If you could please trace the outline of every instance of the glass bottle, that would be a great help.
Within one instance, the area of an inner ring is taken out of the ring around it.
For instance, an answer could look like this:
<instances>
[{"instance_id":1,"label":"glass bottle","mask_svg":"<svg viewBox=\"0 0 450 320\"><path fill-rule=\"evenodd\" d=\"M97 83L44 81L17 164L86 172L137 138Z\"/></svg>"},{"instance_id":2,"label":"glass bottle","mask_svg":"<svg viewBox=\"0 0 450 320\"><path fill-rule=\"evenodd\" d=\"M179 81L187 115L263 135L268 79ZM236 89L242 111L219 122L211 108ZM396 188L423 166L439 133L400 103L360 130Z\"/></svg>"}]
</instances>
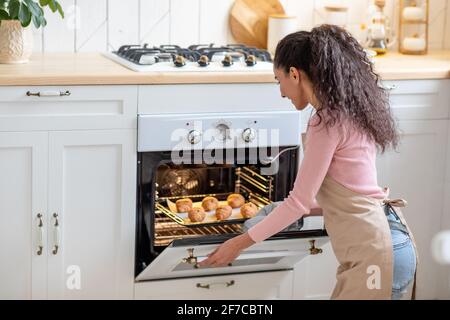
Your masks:
<instances>
[{"instance_id":1,"label":"glass bottle","mask_svg":"<svg viewBox=\"0 0 450 320\"><path fill-rule=\"evenodd\" d=\"M367 47L370 49L375 51L379 55L385 54L388 47L386 37L386 17L383 11L385 4L385 0L375 0L376 9L373 13L368 27L368 40Z\"/></svg>"}]
</instances>

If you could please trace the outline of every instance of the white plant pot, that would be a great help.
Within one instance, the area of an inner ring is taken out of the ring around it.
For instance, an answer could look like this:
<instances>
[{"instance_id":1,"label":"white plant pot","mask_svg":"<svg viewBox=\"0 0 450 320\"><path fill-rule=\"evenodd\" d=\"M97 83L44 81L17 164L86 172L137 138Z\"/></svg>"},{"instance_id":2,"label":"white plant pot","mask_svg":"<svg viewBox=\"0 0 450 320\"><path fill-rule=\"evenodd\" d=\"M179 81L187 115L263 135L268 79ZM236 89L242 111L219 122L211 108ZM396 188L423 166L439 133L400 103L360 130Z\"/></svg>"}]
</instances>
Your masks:
<instances>
[{"instance_id":1,"label":"white plant pot","mask_svg":"<svg viewBox=\"0 0 450 320\"><path fill-rule=\"evenodd\" d=\"M20 63L27 63L32 53L33 47L33 36L31 27L23 28L18 20L2 20L0 23L0 63L9 63L13 64Z\"/></svg>"}]
</instances>

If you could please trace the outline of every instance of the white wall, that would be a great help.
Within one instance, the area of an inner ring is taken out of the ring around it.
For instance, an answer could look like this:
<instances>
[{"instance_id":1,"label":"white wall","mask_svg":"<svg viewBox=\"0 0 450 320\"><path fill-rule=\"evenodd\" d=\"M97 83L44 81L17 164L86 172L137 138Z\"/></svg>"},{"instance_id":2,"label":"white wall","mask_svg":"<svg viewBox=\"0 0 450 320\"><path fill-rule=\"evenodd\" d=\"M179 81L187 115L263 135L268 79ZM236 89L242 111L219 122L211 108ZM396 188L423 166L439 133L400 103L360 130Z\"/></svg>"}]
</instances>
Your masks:
<instances>
[{"instance_id":1,"label":"white wall","mask_svg":"<svg viewBox=\"0 0 450 320\"><path fill-rule=\"evenodd\" d=\"M67 52L90 51L101 51L117 49L121 44L148 43L152 45L169 44L189 45L195 43L209 43L213 42L222 44L234 42L228 27L228 14L234 0L71 0L59 0L65 11L67 17L63 20L56 14L47 12L48 26L43 30L35 30L35 52L50 52L63 51ZM360 24L365 16L366 9L371 0L280 0L283 4L287 13L298 16L299 28L308 29L315 25L323 22L324 15L323 8L324 4L330 2L346 2L349 6L349 24ZM435 49L450 48L450 0L430 0L430 47ZM387 12L397 21L397 8L399 0L387 0Z\"/></svg>"}]
</instances>

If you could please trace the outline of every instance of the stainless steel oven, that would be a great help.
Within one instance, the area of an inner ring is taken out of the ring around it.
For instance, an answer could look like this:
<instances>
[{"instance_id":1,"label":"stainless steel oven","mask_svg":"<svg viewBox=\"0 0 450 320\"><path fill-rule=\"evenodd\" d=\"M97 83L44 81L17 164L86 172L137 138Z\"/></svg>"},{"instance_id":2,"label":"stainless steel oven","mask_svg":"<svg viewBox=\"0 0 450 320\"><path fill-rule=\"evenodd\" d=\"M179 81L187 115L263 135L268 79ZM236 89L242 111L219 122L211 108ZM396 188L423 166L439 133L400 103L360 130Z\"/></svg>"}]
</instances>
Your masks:
<instances>
[{"instance_id":1,"label":"stainless steel oven","mask_svg":"<svg viewBox=\"0 0 450 320\"><path fill-rule=\"evenodd\" d=\"M173 209L173 204L179 198L189 198L195 203L210 195L224 202L229 194L236 193L243 195L247 202L251 202L260 208L275 201L282 201L292 188L298 169L300 150L300 114L296 111L272 112L207 113L189 114L138 115L138 183L135 268L136 281L176 278L224 274L292 269L295 263L308 255L320 252L317 247L326 242L326 232L321 229L305 230L301 220L292 228L244 251L232 265L224 268L198 268L197 264L218 245L244 231L244 218L232 218L225 220L192 223Z\"/></svg>"}]
</instances>

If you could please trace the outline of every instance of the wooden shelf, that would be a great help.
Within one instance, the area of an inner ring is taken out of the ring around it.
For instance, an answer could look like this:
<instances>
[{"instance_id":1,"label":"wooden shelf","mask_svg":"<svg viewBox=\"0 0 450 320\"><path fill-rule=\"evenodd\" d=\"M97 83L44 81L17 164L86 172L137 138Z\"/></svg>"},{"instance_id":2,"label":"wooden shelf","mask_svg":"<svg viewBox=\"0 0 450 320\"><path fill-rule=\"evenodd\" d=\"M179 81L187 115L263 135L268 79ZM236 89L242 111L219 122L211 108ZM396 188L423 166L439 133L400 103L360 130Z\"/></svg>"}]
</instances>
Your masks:
<instances>
[{"instance_id":1,"label":"wooden shelf","mask_svg":"<svg viewBox=\"0 0 450 320\"><path fill-rule=\"evenodd\" d=\"M414 24L426 24L429 22L422 20L402 20L403 25L404 24L409 24L407 25Z\"/></svg>"}]
</instances>

